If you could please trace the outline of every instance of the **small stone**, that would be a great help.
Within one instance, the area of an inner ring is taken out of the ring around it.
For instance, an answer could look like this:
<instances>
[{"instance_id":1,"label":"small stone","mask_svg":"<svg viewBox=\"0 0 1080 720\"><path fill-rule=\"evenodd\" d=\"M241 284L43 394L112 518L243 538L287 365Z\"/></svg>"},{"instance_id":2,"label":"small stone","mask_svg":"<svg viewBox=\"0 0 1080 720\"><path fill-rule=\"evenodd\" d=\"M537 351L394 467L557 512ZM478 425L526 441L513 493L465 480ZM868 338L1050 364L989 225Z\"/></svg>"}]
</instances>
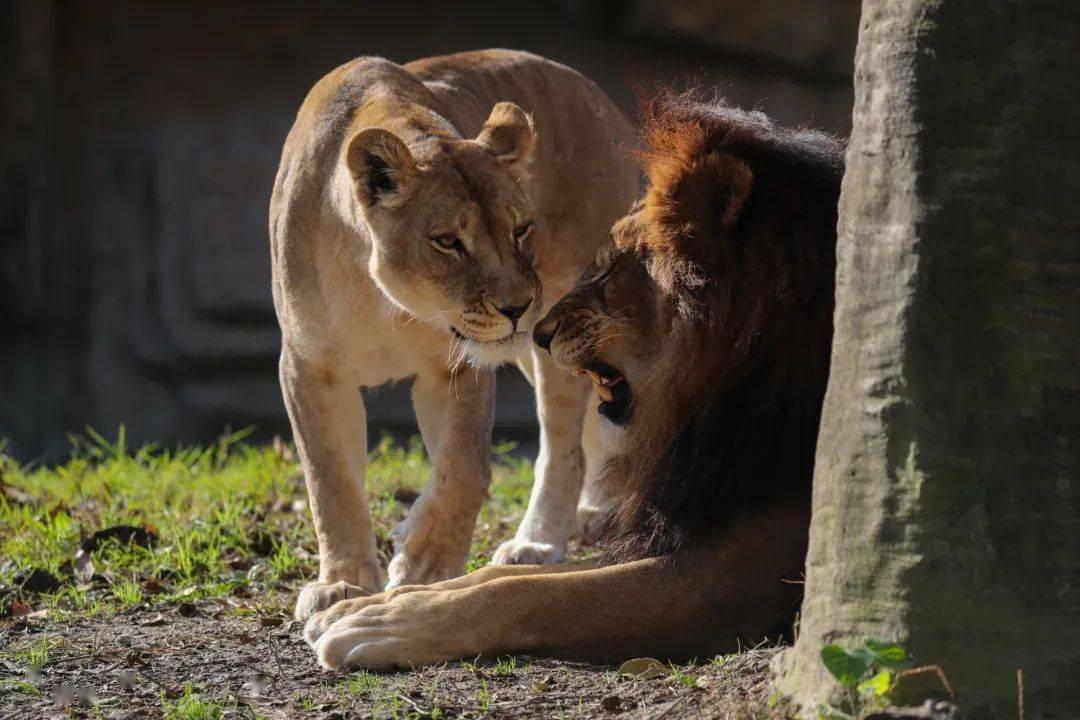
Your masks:
<instances>
[{"instance_id":1,"label":"small stone","mask_svg":"<svg viewBox=\"0 0 1080 720\"><path fill-rule=\"evenodd\" d=\"M188 602L183 602L178 605L177 610L178 614L184 617L194 617L200 614L198 608L194 603Z\"/></svg>"}]
</instances>

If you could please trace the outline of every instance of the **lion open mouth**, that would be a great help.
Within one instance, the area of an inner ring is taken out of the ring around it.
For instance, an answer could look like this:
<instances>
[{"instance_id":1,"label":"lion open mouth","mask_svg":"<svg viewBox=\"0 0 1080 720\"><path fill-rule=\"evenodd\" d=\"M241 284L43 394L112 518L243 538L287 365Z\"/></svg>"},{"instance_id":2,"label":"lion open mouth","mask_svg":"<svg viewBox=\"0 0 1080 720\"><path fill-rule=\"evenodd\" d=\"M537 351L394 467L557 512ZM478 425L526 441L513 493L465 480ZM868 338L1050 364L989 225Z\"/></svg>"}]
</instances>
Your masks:
<instances>
[{"instance_id":1,"label":"lion open mouth","mask_svg":"<svg viewBox=\"0 0 1080 720\"><path fill-rule=\"evenodd\" d=\"M602 363L596 363L585 368L572 371L576 376L587 375L592 381L601 400L597 411L617 425L623 425L629 418L633 394L629 383L619 370L609 365Z\"/></svg>"}]
</instances>

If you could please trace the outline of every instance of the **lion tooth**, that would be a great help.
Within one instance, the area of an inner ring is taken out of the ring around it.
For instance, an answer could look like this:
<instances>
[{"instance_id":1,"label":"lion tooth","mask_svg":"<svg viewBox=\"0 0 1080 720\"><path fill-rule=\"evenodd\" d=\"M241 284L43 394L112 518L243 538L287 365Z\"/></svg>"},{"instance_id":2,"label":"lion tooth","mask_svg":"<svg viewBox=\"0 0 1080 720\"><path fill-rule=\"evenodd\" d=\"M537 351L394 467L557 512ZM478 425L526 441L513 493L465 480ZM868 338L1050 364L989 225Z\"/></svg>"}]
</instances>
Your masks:
<instances>
[{"instance_id":1,"label":"lion tooth","mask_svg":"<svg viewBox=\"0 0 1080 720\"><path fill-rule=\"evenodd\" d=\"M613 399L613 393L605 386L597 386L597 392L600 398L606 402L611 402Z\"/></svg>"}]
</instances>

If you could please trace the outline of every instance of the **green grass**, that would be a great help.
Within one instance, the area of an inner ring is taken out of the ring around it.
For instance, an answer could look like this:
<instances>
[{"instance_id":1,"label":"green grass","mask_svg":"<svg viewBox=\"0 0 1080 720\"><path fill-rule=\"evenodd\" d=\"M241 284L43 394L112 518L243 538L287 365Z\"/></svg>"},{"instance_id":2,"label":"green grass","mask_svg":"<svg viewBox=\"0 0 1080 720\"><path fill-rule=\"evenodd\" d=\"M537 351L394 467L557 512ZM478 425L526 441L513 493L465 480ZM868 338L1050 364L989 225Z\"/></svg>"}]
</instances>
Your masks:
<instances>
[{"instance_id":1,"label":"green grass","mask_svg":"<svg viewBox=\"0 0 1080 720\"><path fill-rule=\"evenodd\" d=\"M347 693L356 697L367 697L379 690L381 683L380 676L370 672L365 671L361 671L349 675L346 679L343 688Z\"/></svg>"},{"instance_id":2,"label":"green grass","mask_svg":"<svg viewBox=\"0 0 1080 720\"><path fill-rule=\"evenodd\" d=\"M53 650L60 646L63 641L52 639L47 634L42 637L31 640L0 652L0 658L14 661L25 671L33 669L37 670L46 667L52 658Z\"/></svg>"},{"instance_id":3,"label":"green grass","mask_svg":"<svg viewBox=\"0 0 1080 720\"><path fill-rule=\"evenodd\" d=\"M492 674L498 677L504 677L512 675L517 666L517 662L515 657L511 656L504 658L498 658L494 665L492 667Z\"/></svg>"},{"instance_id":4,"label":"green grass","mask_svg":"<svg viewBox=\"0 0 1080 720\"><path fill-rule=\"evenodd\" d=\"M0 559L0 586L15 587L17 578L28 569L46 570L61 581L59 589L29 598L19 591L0 601L27 600L33 609L50 608L53 619L110 612L147 602L187 601L238 592L256 582L263 588L293 590L317 572L317 553L302 475L292 448L276 442L272 447L243 444L244 433L232 434L209 446L166 449L155 446L129 449L122 429L114 442L90 431L88 438L74 438L70 460L53 468L24 466L0 452L0 476L6 489L0 495ZM424 488L431 468L418 438L404 446L383 439L370 453L366 487L381 549L389 550L388 532L408 511L399 497ZM532 477L530 462L508 455L510 447L497 448L493 459L493 484L476 529L469 569L486 564L498 543L509 537L525 506ZM75 580L71 565L83 539L100 530L124 525L145 527L157 537L151 548L107 538L93 553L93 580L82 585Z\"/></svg>"},{"instance_id":5,"label":"green grass","mask_svg":"<svg viewBox=\"0 0 1080 720\"><path fill-rule=\"evenodd\" d=\"M222 720L224 709L224 705L198 695L192 687L188 685L181 696L174 702L170 702L163 697L162 702L163 714L166 720Z\"/></svg>"}]
</instances>

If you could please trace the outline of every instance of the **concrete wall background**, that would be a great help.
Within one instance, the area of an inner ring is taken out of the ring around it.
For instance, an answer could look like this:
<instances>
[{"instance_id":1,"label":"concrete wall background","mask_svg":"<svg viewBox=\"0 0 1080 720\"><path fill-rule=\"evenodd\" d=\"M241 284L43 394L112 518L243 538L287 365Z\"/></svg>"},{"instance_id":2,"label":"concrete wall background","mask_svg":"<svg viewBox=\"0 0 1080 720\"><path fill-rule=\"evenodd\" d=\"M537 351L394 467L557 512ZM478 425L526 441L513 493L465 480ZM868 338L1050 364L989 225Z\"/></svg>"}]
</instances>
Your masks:
<instances>
[{"instance_id":1,"label":"concrete wall background","mask_svg":"<svg viewBox=\"0 0 1080 720\"><path fill-rule=\"evenodd\" d=\"M527 49L571 65L597 81L629 114L634 112L633 86L692 81L721 88L733 103L761 108L784 123L811 125L846 135L850 128L851 68L859 11L859 0L640 0L585 2L250 2L196 3L105 0L0 0L0 323L0 437L8 440L7 452L24 459L53 459L67 451L67 435L90 425L109 436L124 422L132 441L187 442L210 440L224 429L255 424L261 437L289 432L275 377L279 338L270 299L266 209L282 143L306 90L327 70L359 54L377 54L396 60L497 45ZM514 372L500 376L496 436L530 440L536 432L531 390ZM405 387L377 391L368 404L373 431L409 432L413 424Z\"/></svg>"}]
</instances>

